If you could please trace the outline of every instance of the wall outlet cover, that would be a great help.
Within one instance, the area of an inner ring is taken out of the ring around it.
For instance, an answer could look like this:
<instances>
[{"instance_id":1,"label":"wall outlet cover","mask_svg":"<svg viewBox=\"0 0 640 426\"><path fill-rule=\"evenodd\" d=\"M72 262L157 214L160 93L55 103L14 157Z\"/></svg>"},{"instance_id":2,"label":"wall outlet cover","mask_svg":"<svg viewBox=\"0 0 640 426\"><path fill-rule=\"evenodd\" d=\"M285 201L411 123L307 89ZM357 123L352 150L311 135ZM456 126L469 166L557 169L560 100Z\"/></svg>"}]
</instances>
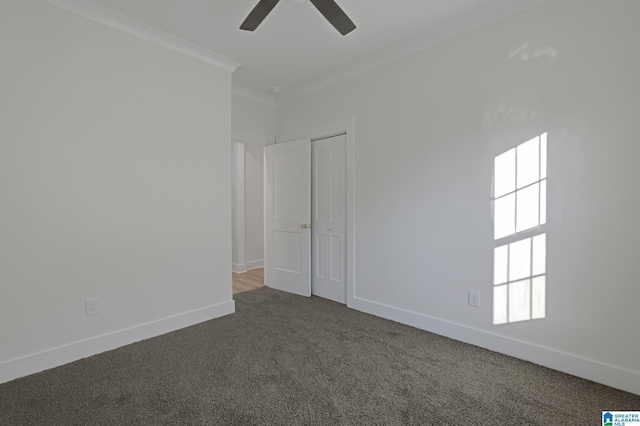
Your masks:
<instances>
[{"instance_id":1,"label":"wall outlet cover","mask_svg":"<svg viewBox=\"0 0 640 426\"><path fill-rule=\"evenodd\" d=\"M480 292L470 290L468 293L468 302L469 306L478 307L480 307Z\"/></svg>"},{"instance_id":2,"label":"wall outlet cover","mask_svg":"<svg viewBox=\"0 0 640 426\"><path fill-rule=\"evenodd\" d=\"M100 313L100 299L98 298L91 298L85 300L85 308L86 316L88 316L95 315Z\"/></svg>"}]
</instances>

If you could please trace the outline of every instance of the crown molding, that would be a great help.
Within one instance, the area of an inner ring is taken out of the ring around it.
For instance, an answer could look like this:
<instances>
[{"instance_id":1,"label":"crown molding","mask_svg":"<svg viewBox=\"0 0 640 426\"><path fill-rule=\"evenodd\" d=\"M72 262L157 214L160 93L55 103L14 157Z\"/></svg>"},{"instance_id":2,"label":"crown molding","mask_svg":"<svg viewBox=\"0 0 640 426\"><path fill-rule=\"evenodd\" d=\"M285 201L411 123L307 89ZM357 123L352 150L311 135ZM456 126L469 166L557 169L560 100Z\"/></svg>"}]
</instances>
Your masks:
<instances>
[{"instance_id":1,"label":"crown molding","mask_svg":"<svg viewBox=\"0 0 640 426\"><path fill-rule=\"evenodd\" d=\"M201 47L134 19L87 0L40 0L40 1L105 26L167 49L185 56L232 73L242 64L217 53Z\"/></svg>"},{"instance_id":2,"label":"crown molding","mask_svg":"<svg viewBox=\"0 0 640 426\"><path fill-rule=\"evenodd\" d=\"M276 102L274 97L262 92L239 85L240 84L232 83L232 94L256 101L270 106L275 106Z\"/></svg>"},{"instance_id":3,"label":"crown molding","mask_svg":"<svg viewBox=\"0 0 640 426\"><path fill-rule=\"evenodd\" d=\"M319 79L294 88L289 88L278 96L276 105L280 105L310 94L366 72L408 56L496 22L518 14L547 2L551 0L502 0L500 3L490 8L480 10L462 17L454 21L447 22L432 30L418 35L411 39L394 44L367 57L325 75Z\"/></svg>"}]
</instances>

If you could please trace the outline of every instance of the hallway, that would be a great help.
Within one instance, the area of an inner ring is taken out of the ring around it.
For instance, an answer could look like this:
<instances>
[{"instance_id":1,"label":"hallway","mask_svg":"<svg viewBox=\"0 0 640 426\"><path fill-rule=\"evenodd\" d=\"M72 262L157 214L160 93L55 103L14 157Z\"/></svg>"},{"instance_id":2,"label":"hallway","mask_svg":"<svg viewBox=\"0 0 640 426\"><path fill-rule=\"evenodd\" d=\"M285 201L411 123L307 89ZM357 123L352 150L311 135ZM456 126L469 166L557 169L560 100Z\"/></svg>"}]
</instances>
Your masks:
<instances>
[{"instance_id":1,"label":"hallway","mask_svg":"<svg viewBox=\"0 0 640 426\"><path fill-rule=\"evenodd\" d=\"M232 273L233 289L233 294L235 294L247 291L256 289L264 286L264 268L256 268L243 273Z\"/></svg>"}]
</instances>

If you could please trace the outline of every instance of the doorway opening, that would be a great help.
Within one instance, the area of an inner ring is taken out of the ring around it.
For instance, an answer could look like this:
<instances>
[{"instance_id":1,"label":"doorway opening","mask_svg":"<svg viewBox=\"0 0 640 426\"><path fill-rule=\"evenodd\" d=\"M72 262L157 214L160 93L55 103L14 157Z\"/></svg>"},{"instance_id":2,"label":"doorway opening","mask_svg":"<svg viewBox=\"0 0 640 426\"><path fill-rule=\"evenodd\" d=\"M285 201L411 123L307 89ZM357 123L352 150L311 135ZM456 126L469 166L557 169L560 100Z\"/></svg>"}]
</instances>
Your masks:
<instances>
[{"instance_id":1,"label":"doorway opening","mask_svg":"<svg viewBox=\"0 0 640 426\"><path fill-rule=\"evenodd\" d=\"M232 290L233 294L258 288L264 286L264 222L263 199L263 166L264 146L247 143L233 142L232 147L232 277Z\"/></svg>"}]
</instances>

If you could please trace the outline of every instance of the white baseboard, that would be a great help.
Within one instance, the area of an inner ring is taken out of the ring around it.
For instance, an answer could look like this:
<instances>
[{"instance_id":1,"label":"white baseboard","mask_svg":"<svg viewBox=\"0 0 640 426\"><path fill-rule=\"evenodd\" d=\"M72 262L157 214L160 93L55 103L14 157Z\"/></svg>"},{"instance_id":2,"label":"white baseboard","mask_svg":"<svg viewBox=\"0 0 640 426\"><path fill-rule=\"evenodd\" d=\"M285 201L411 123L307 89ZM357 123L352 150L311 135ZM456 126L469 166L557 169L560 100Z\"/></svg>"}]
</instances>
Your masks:
<instances>
[{"instance_id":1,"label":"white baseboard","mask_svg":"<svg viewBox=\"0 0 640 426\"><path fill-rule=\"evenodd\" d=\"M363 312L421 329L500 353L511 356L569 374L629 392L640 395L640 372L632 371L556 350L498 335L482 330L379 303L364 299L354 297L349 307Z\"/></svg>"},{"instance_id":2,"label":"white baseboard","mask_svg":"<svg viewBox=\"0 0 640 426\"><path fill-rule=\"evenodd\" d=\"M236 273L243 273L247 271L247 265L245 264L239 264L233 263L232 266L232 271Z\"/></svg>"},{"instance_id":3,"label":"white baseboard","mask_svg":"<svg viewBox=\"0 0 640 426\"><path fill-rule=\"evenodd\" d=\"M246 269L249 270L255 269L259 268L264 267L264 260L261 259L261 260L250 261L246 262Z\"/></svg>"},{"instance_id":4,"label":"white baseboard","mask_svg":"<svg viewBox=\"0 0 640 426\"><path fill-rule=\"evenodd\" d=\"M94 337L0 363L0 384L28 375L59 366L100 353L111 350L145 339L151 338L206 321L230 314L235 313L235 302L232 300L222 303L187 312Z\"/></svg>"}]
</instances>

